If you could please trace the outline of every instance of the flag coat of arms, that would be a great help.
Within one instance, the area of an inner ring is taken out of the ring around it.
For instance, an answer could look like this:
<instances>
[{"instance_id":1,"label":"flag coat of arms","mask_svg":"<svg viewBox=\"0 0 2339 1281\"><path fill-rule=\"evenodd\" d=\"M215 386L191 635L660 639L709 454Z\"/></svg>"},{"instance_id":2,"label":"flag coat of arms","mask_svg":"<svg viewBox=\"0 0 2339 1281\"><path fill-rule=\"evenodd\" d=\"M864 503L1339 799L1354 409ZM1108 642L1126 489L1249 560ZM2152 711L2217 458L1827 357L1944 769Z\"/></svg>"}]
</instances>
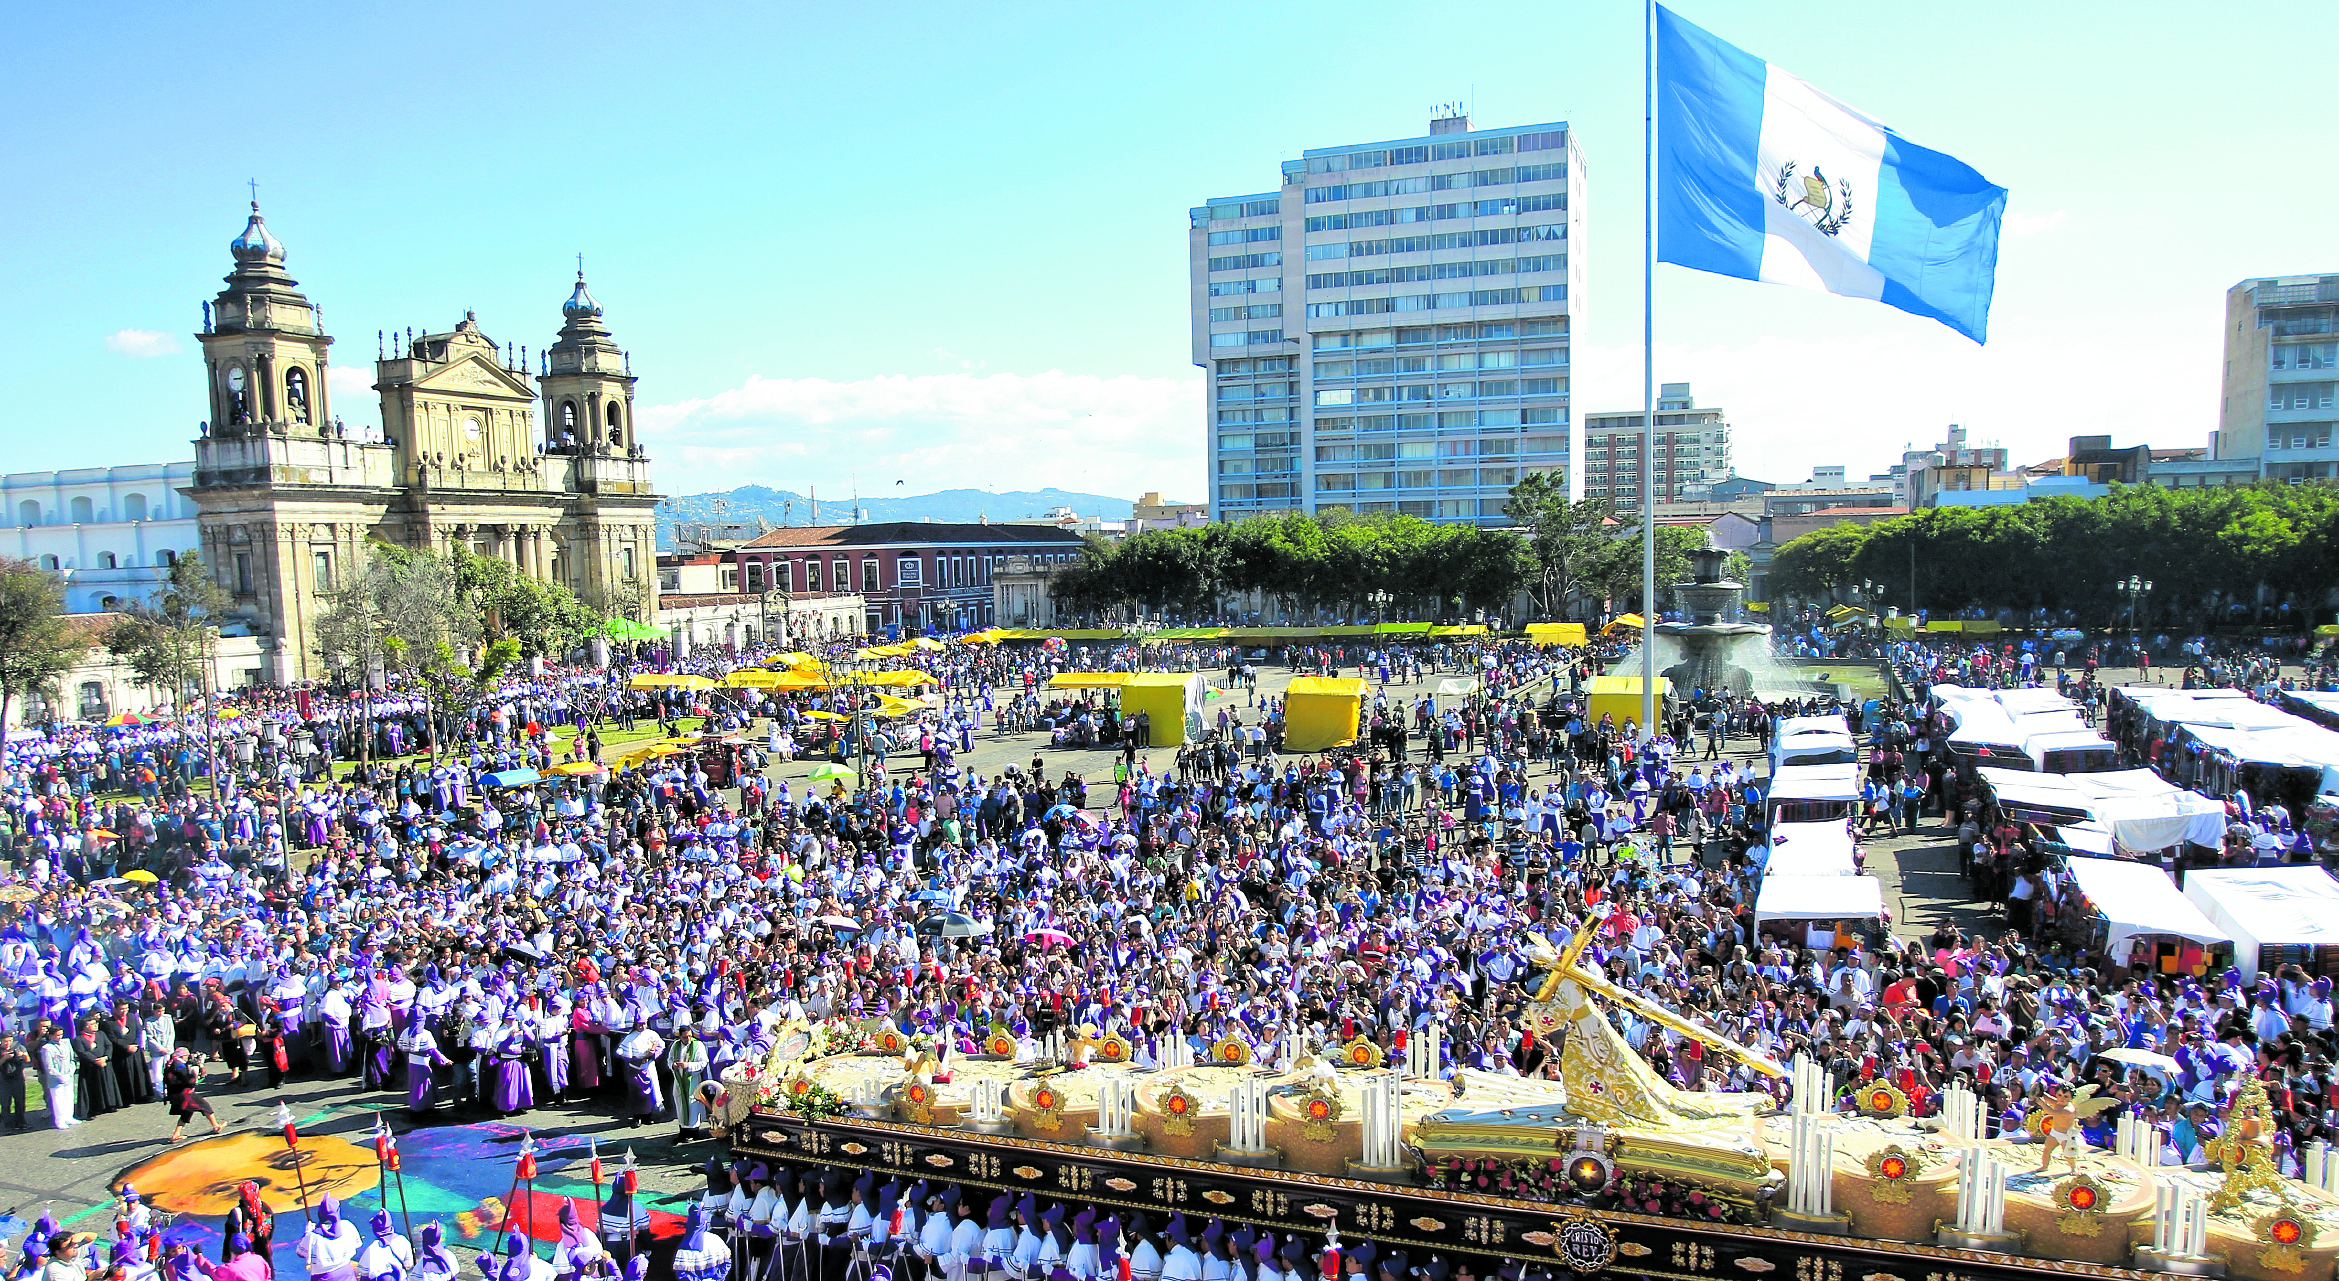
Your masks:
<instances>
[{"instance_id":1,"label":"flag coat of arms","mask_svg":"<svg viewBox=\"0 0 2339 1281\"><path fill-rule=\"evenodd\" d=\"M1873 300L1937 320L1978 343L1984 342L2006 191L1953 157L1918 145L1780 68L1754 58L1659 5L1656 11L1655 62L1657 108L1657 259L1693 269Z\"/></svg>"}]
</instances>

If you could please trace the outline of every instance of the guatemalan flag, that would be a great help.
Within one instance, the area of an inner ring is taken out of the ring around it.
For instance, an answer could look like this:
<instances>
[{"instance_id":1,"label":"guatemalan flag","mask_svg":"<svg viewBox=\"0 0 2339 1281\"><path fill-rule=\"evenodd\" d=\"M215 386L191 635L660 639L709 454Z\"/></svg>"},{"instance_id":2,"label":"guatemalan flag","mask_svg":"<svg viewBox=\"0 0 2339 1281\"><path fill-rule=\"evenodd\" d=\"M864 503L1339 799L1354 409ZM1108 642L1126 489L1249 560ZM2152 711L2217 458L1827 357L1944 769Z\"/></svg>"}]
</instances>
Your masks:
<instances>
[{"instance_id":1,"label":"guatemalan flag","mask_svg":"<svg viewBox=\"0 0 2339 1281\"><path fill-rule=\"evenodd\" d=\"M1656 34L1658 260L1704 271L1870 299L1937 320L1981 344L1993 289L1998 238L2007 192L1951 156L1919 146L1787 72L1735 48L1660 6Z\"/></svg>"}]
</instances>

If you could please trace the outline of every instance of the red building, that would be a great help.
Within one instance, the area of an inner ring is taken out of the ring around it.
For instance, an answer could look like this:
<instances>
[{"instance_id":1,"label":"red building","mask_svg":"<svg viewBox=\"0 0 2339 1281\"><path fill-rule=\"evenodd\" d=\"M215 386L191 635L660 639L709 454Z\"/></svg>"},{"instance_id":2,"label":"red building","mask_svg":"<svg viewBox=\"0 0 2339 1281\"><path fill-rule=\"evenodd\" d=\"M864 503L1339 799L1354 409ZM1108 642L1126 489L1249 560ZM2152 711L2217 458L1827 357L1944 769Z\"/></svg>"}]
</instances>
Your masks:
<instances>
[{"instance_id":1,"label":"red building","mask_svg":"<svg viewBox=\"0 0 2339 1281\"><path fill-rule=\"evenodd\" d=\"M900 634L977 629L992 624L992 574L1009 555L1030 557L1035 563L1068 563L1081 555L1082 539L1071 531L1045 525L891 522L843 526L787 527L771 530L740 547L735 554L742 591L755 595L770 586L795 594L857 593L865 599L868 632L898 629Z\"/></svg>"}]
</instances>

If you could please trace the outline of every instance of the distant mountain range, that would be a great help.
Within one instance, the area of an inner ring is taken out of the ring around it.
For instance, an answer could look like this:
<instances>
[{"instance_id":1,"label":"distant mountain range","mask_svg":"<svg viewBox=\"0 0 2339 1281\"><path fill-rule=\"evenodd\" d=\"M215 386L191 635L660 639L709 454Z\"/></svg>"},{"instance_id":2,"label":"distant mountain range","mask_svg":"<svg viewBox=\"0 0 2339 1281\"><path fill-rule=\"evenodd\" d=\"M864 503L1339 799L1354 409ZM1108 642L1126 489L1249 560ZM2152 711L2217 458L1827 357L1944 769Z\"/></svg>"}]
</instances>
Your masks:
<instances>
[{"instance_id":1,"label":"distant mountain range","mask_svg":"<svg viewBox=\"0 0 2339 1281\"><path fill-rule=\"evenodd\" d=\"M1082 517L1124 521L1133 513L1130 499L1047 488L1042 490L997 492L973 489L956 489L915 496L861 496L863 522L926 521L941 523L1037 519L1053 508L1068 507ZM815 524L813 505L808 496L752 484L729 491L677 496L661 502L657 510L658 546L671 551L675 524L753 524L759 519L768 526ZM821 497L817 524L853 523L851 494Z\"/></svg>"}]
</instances>

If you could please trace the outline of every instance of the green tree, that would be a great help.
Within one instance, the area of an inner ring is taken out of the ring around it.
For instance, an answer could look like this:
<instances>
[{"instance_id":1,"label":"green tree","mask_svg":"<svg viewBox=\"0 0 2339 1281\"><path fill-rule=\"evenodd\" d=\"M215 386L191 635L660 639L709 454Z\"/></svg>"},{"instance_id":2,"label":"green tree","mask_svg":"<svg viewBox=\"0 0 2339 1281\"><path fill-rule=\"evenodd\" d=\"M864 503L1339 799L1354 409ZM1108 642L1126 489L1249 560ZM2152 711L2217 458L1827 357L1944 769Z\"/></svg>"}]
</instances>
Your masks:
<instances>
[{"instance_id":1,"label":"green tree","mask_svg":"<svg viewBox=\"0 0 2339 1281\"><path fill-rule=\"evenodd\" d=\"M149 598L124 605L104 637L105 648L128 665L143 686L168 690L173 710L182 713L190 697L209 697L219 625L225 620L231 603L226 592L213 580L197 554L186 553L175 560L159 590ZM205 746L210 778L218 779L214 718L205 717Z\"/></svg>"},{"instance_id":2,"label":"green tree","mask_svg":"<svg viewBox=\"0 0 2339 1281\"><path fill-rule=\"evenodd\" d=\"M441 642L424 651L411 648L403 638L393 637L386 643L394 662L411 676L422 692L431 717L430 750L435 760L445 744L455 739L454 728L510 665L521 657L521 644L510 636L492 641L480 651L476 662L466 662L451 645Z\"/></svg>"},{"instance_id":3,"label":"green tree","mask_svg":"<svg viewBox=\"0 0 2339 1281\"><path fill-rule=\"evenodd\" d=\"M1539 612L1549 619L1564 620L1574 614L1577 603L1594 585L1607 583L1622 552L1610 532L1611 506L1603 500L1570 500L1563 477L1547 472L1531 472L1510 490L1503 513L1523 528L1533 563L1533 575L1527 589Z\"/></svg>"},{"instance_id":4,"label":"green tree","mask_svg":"<svg viewBox=\"0 0 2339 1281\"><path fill-rule=\"evenodd\" d=\"M451 555L455 599L471 612L480 635L490 640L511 639L518 643L521 656L559 655L576 646L603 621L564 587L531 578L507 561L477 555L458 545Z\"/></svg>"},{"instance_id":5,"label":"green tree","mask_svg":"<svg viewBox=\"0 0 2339 1281\"><path fill-rule=\"evenodd\" d=\"M1772 556L1768 585L1772 598L1821 599L1859 579L1854 567L1869 536L1868 527L1847 521L1802 535L1779 547Z\"/></svg>"},{"instance_id":6,"label":"green tree","mask_svg":"<svg viewBox=\"0 0 2339 1281\"><path fill-rule=\"evenodd\" d=\"M0 730L4 731L11 701L36 695L54 700L57 683L88 648L63 619L64 593L60 577L25 560L0 557ZM0 762L5 762L5 733L0 732Z\"/></svg>"}]
</instances>

